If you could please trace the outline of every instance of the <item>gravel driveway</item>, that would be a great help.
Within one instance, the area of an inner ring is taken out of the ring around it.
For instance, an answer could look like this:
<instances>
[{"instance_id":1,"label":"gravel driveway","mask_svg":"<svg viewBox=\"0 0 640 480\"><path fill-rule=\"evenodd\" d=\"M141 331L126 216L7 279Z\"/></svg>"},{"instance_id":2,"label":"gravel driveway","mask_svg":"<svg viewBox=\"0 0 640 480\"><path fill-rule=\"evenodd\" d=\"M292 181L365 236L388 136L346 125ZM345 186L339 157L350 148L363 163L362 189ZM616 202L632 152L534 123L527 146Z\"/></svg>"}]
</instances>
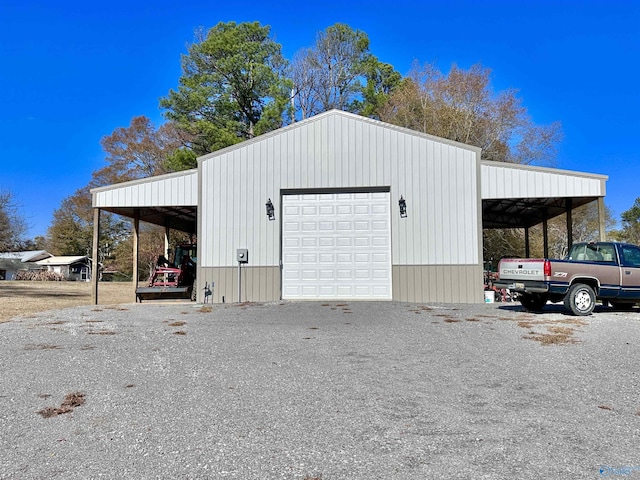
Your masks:
<instances>
[{"instance_id":1,"label":"gravel driveway","mask_svg":"<svg viewBox=\"0 0 640 480\"><path fill-rule=\"evenodd\" d=\"M169 478L204 479L529 479L640 478L639 311L615 312L605 308L588 318L572 317L554 306L538 316L521 311L519 304L421 305L392 302L370 303L280 303L242 305L136 304L114 307L85 307L49 312L0 324L0 479L162 479Z\"/></svg>"}]
</instances>

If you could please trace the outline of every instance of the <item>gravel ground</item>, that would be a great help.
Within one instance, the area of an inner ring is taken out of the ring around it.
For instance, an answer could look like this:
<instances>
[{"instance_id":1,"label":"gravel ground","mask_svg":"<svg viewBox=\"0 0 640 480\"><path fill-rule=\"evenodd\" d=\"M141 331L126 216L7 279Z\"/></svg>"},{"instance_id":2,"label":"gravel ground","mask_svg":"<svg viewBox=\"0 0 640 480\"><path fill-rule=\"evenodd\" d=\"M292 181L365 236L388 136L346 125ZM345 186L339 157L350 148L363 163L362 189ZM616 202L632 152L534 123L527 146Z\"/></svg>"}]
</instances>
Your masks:
<instances>
[{"instance_id":1,"label":"gravel ground","mask_svg":"<svg viewBox=\"0 0 640 480\"><path fill-rule=\"evenodd\" d=\"M576 479L610 477L640 478L639 311L615 312L604 308L587 319L569 316L553 305L544 314L527 314L518 304L420 305L401 303L284 303L242 305L136 304L108 308L82 307L43 313L0 324L0 479L163 479L167 478L292 479ZM65 396L75 393L85 404L65 406Z\"/></svg>"}]
</instances>

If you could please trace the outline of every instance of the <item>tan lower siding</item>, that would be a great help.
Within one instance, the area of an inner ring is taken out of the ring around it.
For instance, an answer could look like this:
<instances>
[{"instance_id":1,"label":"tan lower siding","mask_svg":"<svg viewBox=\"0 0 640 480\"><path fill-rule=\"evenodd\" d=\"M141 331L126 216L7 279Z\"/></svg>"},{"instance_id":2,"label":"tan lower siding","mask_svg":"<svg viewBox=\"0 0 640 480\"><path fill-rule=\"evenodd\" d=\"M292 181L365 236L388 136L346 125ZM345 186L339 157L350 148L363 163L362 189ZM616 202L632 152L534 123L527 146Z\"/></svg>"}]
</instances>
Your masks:
<instances>
[{"instance_id":1,"label":"tan lower siding","mask_svg":"<svg viewBox=\"0 0 640 480\"><path fill-rule=\"evenodd\" d=\"M409 265L409 266L392 266L393 284L393 300L407 302L477 303L484 302L482 268L475 265ZM242 301L261 302L276 301L281 298L280 267L247 267L242 270ZM238 267L209 267L201 269L198 281L198 302L204 302L203 290L205 283L215 283L209 302L221 304L223 300L228 303L238 302Z\"/></svg>"},{"instance_id":2,"label":"tan lower siding","mask_svg":"<svg viewBox=\"0 0 640 480\"><path fill-rule=\"evenodd\" d=\"M393 284L393 299L397 301L414 302L472 303L480 303L484 302L482 267L477 265L417 265L399 266L392 266Z\"/></svg>"},{"instance_id":3,"label":"tan lower siding","mask_svg":"<svg viewBox=\"0 0 640 480\"><path fill-rule=\"evenodd\" d=\"M280 299L280 268L276 266L272 267L255 267L247 266L242 269L241 301L258 302L275 301ZM223 296L226 303L238 302L238 267L204 267L199 271L198 286L198 302L204 302L203 289L206 281L209 285L215 284L209 301L213 303L223 303Z\"/></svg>"}]
</instances>

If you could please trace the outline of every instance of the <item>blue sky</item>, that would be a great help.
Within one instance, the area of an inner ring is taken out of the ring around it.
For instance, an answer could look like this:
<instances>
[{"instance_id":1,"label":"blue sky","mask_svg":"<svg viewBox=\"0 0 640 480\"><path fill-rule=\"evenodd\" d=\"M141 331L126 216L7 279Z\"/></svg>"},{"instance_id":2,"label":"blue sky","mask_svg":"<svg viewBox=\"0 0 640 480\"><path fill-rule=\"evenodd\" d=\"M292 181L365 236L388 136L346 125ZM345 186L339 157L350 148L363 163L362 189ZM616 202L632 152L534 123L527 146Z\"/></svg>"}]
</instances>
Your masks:
<instances>
[{"instance_id":1,"label":"blue sky","mask_svg":"<svg viewBox=\"0 0 640 480\"><path fill-rule=\"evenodd\" d=\"M343 1L303 2L162 0L101 2L4 0L0 4L0 189L12 192L29 224L28 236L44 235L61 200L88 183L92 172L105 164L99 141L118 127L127 126L133 116L146 115L158 125L164 121L157 101L178 84L181 57L198 27L210 28L220 21L256 21L269 26L287 58L313 43L316 33L339 21L368 33L372 53L406 75L413 61L434 62L445 72L453 62L465 69L477 62L491 69L494 89L516 88L535 123L562 122L564 133L557 168L609 175L606 202L618 217L640 197L640 99L638 73L640 66L640 1L408 1Z\"/></svg>"}]
</instances>

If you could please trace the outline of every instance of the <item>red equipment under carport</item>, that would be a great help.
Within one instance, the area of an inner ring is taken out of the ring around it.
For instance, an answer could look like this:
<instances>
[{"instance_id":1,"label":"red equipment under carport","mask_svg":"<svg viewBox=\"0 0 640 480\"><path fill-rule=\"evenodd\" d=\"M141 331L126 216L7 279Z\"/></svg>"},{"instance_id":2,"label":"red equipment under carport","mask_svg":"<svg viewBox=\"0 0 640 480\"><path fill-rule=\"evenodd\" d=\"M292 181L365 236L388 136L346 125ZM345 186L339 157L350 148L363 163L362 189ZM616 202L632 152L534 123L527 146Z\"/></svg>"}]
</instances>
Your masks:
<instances>
[{"instance_id":1,"label":"red equipment under carport","mask_svg":"<svg viewBox=\"0 0 640 480\"><path fill-rule=\"evenodd\" d=\"M138 301L157 299L190 299L195 302L197 289L196 282L196 271L197 249L195 244L181 244L176 247L173 263L168 262L162 254L159 258L155 269L149 280L148 287L140 287L136 289L136 297Z\"/></svg>"}]
</instances>

